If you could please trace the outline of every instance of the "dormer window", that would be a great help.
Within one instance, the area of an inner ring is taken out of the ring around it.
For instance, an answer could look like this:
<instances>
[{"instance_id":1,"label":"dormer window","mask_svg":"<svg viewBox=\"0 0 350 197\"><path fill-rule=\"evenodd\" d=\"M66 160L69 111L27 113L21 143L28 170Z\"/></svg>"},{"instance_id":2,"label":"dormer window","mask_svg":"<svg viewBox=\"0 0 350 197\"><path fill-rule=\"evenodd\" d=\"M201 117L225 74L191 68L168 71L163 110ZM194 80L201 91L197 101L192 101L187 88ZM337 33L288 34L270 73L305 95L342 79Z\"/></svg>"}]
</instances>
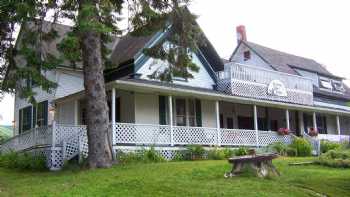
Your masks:
<instances>
[{"instance_id":1,"label":"dormer window","mask_svg":"<svg viewBox=\"0 0 350 197\"><path fill-rule=\"evenodd\" d=\"M330 79L322 77L319 78L320 82L320 87L328 90L332 90L332 84Z\"/></svg>"},{"instance_id":2,"label":"dormer window","mask_svg":"<svg viewBox=\"0 0 350 197\"><path fill-rule=\"evenodd\" d=\"M332 84L335 91L344 92L345 90L343 86L343 83L340 81L332 80Z\"/></svg>"},{"instance_id":3,"label":"dormer window","mask_svg":"<svg viewBox=\"0 0 350 197\"><path fill-rule=\"evenodd\" d=\"M249 51L244 51L244 55L243 53L244 57L244 61L246 61L250 59L251 57L250 51L248 50Z\"/></svg>"}]
</instances>

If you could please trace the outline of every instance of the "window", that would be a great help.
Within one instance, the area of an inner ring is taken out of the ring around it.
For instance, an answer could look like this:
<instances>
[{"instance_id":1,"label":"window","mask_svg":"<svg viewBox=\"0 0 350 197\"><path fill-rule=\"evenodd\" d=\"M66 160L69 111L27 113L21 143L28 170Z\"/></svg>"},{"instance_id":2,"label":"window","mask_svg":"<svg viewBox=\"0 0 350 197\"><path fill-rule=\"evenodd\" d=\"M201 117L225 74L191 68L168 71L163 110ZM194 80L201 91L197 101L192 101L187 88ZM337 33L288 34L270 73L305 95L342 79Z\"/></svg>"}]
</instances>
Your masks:
<instances>
[{"instance_id":1,"label":"window","mask_svg":"<svg viewBox=\"0 0 350 197\"><path fill-rule=\"evenodd\" d=\"M164 96L159 96L159 124L162 125L166 125L168 123L167 110L168 106L167 103L168 103L167 101L168 97Z\"/></svg>"},{"instance_id":2,"label":"window","mask_svg":"<svg viewBox=\"0 0 350 197\"><path fill-rule=\"evenodd\" d=\"M29 106L25 108L19 110L19 133L21 133L28 130L32 128L32 106Z\"/></svg>"},{"instance_id":3,"label":"window","mask_svg":"<svg viewBox=\"0 0 350 197\"><path fill-rule=\"evenodd\" d=\"M35 106L29 106L19 110L19 133L29 130L35 127L46 126L48 125L48 101L44 101L39 103Z\"/></svg>"},{"instance_id":4,"label":"window","mask_svg":"<svg viewBox=\"0 0 350 197\"><path fill-rule=\"evenodd\" d=\"M330 79L322 77L319 78L320 82L320 87L326 89L332 90L332 85Z\"/></svg>"},{"instance_id":5,"label":"window","mask_svg":"<svg viewBox=\"0 0 350 197\"><path fill-rule=\"evenodd\" d=\"M227 117L226 121L227 119L227 128L229 129L233 129L233 118L231 117Z\"/></svg>"},{"instance_id":6,"label":"window","mask_svg":"<svg viewBox=\"0 0 350 197\"><path fill-rule=\"evenodd\" d=\"M43 101L45 102L38 103L36 110L34 111L33 109L33 115L35 115L35 111L36 111L36 126L40 127L41 126L47 126L48 122L46 121L48 121L47 116L48 118L48 101Z\"/></svg>"},{"instance_id":7,"label":"window","mask_svg":"<svg viewBox=\"0 0 350 197\"><path fill-rule=\"evenodd\" d=\"M334 90L342 92L346 91L345 90L343 86L343 83L340 81L338 81L332 80L332 82Z\"/></svg>"},{"instance_id":8,"label":"window","mask_svg":"<svg viewBox=\"0 0 350 197\"><path fill-rule=\"evenodd\" d=\"M186 126L186 100L184 99L176 99L176 103L175 101L176 107L176 125L179 126Z\"/></svg>"},{"instance_id":9,"label":"window","mask_svg":"<svg viewBox=\"0 0 350 197\"><path fill-rule=\"evenodd\" d=\"M196 126L195 110L195 104L194 100L190 99L189 101L188 99L188 120L189 124L187 125L192 126Z\"/></svg>"},{"instance_id":10,"label":"window","mask_svg":"<svg viewBox=\"0 0 350 197\"><path fill-rule=\"evenodd\" d=\"M244 51L244 61L246 61L250 59L251 57L250 51L248 50L249 51Z\"/></svg>"},{"instance_id":11,"label":"window","mask_svg":"<svg viewBox=\"0 0 350 197\"><path fill-rule=\"evenodd\" d=\"M175 99L175 122L177 126L200 126L202 125L201 112L201 105L200 100L188 99L179 98Z\"/></svg>"}]
</instances>

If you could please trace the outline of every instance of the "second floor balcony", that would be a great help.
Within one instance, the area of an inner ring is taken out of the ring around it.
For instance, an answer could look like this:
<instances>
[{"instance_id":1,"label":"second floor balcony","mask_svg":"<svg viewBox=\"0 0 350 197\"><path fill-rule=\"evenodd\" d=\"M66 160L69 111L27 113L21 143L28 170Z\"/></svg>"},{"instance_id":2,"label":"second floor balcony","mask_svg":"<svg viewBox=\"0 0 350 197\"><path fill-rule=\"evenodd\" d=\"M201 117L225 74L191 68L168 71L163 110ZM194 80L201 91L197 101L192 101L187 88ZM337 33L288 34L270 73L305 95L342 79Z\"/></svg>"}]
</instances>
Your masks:
<instances>
[{"instance_id":1,"label":"second floor balcony","mask_svg":"<svg viewBox=\"0 0 350 197\"><path fill-rule=\"evenodd\" d=\"M255 66L245 65L231 62L225 65L224 71L218 72L218 90L231 95L254 98L261 99L291 103L306 105L313 105L313 87L311 79L295 75L275 71Z\"/></svg>"}]
</instances>

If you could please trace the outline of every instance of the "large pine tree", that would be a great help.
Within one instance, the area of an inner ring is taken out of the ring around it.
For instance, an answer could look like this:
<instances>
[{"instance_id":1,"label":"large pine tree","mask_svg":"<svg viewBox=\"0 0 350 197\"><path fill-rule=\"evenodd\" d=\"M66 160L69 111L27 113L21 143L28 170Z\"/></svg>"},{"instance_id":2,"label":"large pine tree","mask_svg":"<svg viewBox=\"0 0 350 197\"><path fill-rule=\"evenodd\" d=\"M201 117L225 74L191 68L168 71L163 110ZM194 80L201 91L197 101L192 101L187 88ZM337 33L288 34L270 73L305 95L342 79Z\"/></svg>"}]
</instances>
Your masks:
<instances>
[{"instance_id":1,"label":"large pine tree","mask_svg":"<svg viewBox=\"0 0 350 197\"><path fill-rule=\"evenodd\" d=\"M16 93L30 101L35 103L35 93L30 85L18 82L25 80L30 80L46 91L50 91L56 87L55 83L46 79L42 72L44 70L50 70L67 61L74 66L78 62L82 62L83 66L85 92L87 103L87 124L89 147L88 164L90 168L110 167L112 163L112 155L108 141L108 110L106 102L106 94L103 71L107 67L118 66L111 64L107 57L109 52L106 45L114 36L123 33L118 28L118 24L123 20L127 20L129 33L136 36L150 35L157 31L167 31L164 42L172 43L165 48L162 43L156 45L149 49L143 50L146 55L168 61L168 67L160 73L150 76L164 80L171 81L173 76L181 76L187 78L193 77L189 71L197 71L198 67L193 63L188 51L195 51L202 37L195 22L195 16L188 11L186 7L191 0L64 0L45 0L41 1L29 0L6 0L1 2L0 21L1 28L0 33L0 56L1 60L0 71L0 79L1 93ZM73 29L57 46L63 57L52 54L42 47L43 42L49 42L57 38L57 31L53 28L43 27L47 19L54 23L68 20L74 22ZM17 26L21 26L24 33L20 46L14 46L14 34ZM25 59L25 63L19 64L15 59L17 55ZM34 24L35 28L31 28L28 24ZM124 9L128 14L122 13Z\"/></svg>"}]
</instances>

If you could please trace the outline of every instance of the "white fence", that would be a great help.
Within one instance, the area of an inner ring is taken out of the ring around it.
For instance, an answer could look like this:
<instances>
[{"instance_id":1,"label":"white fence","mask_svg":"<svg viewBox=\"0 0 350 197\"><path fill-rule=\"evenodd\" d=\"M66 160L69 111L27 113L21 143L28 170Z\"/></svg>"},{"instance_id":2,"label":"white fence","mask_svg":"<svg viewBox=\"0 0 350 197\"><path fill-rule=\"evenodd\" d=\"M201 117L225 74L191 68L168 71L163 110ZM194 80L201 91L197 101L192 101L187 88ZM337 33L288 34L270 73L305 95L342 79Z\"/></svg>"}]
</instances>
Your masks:
<instances>
[{"instance_id":1,"label":"white fence","mask_svg":"<svg viewBox=\"0 0 350 197\"><path fill-rule=\"evenodd\" d=\"M320 140L327 140L335 142L339 142L350 141L350 136L346 135L342 135L330 134L318 134L317 138Z\"/></svg>"},{"instance_id":2,"label":"white fence","mask_svg":"<svg viewBox=\"0 0 350 197\"><path fill-rule=\"evenodd\" d=\"M195 127L175 126L171 127L167 125L137 124L129 123L116 123L113 128L113 145L165 145L169 146L174 145L185 145L194 144L218 146L222 145L227 146L265 146L278 141L286 143L290 143L291 139L290 135L284 136L279 136L276 132L235 129L223 129L200 127Z\"/></svg>"},{"instance_id":3,"label":"white fence","mask_svg":"<svg viewBox=\"0 0 350 197\"><path fill-rule=\"evenodd\" d=\"M218 77L218 90L222 91L228 94L233 95L248 97L271 100L288 102L308 105L312 105L313 99L313 88L311 79L289 74L265 69L254 66L244 65L235 63L225 64L225 70L217 73ZM287 96L278 96L269 94L267 90L270 82L274 80L277 80L283 83L287 92Z\"/></svg>"},{"instance_id":4,"label":"white fence","mask_svg":"<svg viewBox=\"0 0 350 197\"><path fill-rule=\"evenodd\" d=\"M34 128L30 130L29 130L11 138L5 142L1 145L1 152L15 151L19 151L28 149L34 147L43 146L47 146L52 144L52 126L48 126L44 127Z\"/></svg>"},{"instance_id":5,"label":"white fence","mask_svg":"<svg viewBox=\"0 0 350 197\"><path fill-rule=\"evenodd\" d=\"M274 132L249 130L231 129L224 129L200 127L171 126L167 125L136 124L127 123L117 123L111 128L112 132L113 147L121 146L128 147L146 146L153 145L160 147L165 147L180 146L194 144L212 146L266 146L274 142L278 142L290 143L291 139L291 135L285 136L281 136ZM0 148L1 153L12 151L40 150L47 158L49 169L60 169L63 165L65 160L69 160L76 156L83 157L87 157L88 151L88 142L86 126L64 125L54 124L51 126L36 128L30 130L14 137L2 144Z\"/></svg>"}]
</instances>

